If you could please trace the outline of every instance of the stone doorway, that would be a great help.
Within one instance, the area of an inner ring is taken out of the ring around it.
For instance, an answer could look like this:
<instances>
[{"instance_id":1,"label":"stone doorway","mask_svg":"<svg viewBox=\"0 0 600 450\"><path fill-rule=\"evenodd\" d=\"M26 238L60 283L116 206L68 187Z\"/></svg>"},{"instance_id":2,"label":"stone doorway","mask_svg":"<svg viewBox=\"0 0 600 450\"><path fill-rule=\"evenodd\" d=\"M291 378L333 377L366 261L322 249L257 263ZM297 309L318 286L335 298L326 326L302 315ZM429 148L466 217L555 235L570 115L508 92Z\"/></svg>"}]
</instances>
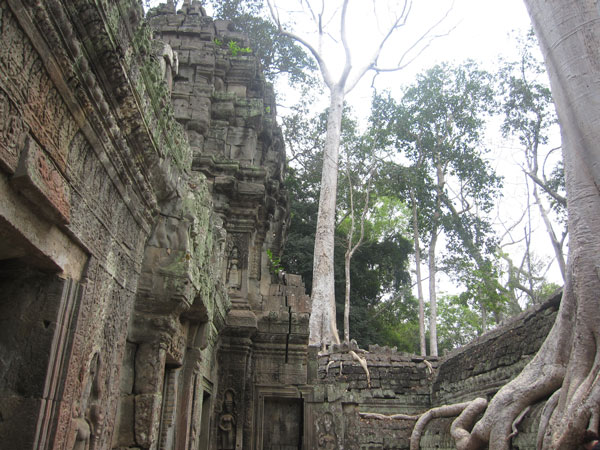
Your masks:
<instances>
[{"instance_id":1,"label":"stone doorway","mask_svg":"<svg viewBox=\"0 0 600 450\"><path fill-rule=\"evenodd\" d=\"M266 397L264 401L263 432L263 450L301 450L303 442L303 402L301 398L288 398Z\"/></svg>"}]
</instances>

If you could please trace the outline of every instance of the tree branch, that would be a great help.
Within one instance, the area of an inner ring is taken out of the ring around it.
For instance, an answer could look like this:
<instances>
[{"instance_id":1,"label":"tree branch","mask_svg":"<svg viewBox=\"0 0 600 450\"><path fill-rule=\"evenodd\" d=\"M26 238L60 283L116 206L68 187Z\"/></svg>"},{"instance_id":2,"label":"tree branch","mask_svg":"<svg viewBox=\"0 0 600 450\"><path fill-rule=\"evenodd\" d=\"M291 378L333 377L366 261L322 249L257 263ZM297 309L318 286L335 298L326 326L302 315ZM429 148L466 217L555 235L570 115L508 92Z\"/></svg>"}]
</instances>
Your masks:
<instances>
[{"instance_id":1,"label":"tree branch","mask_svg":"<svg viewBox=\"0 0 600 450\"><path fill-rule=\"evenodd\" d=\"M530 171L525 171L525 174L549 195L553 198L560 204L566 208L567 206L567 199L549 188L536 174Z\"/></svg>"},{"instance_id":2,"label":"tree branch","mask_svg":"<svg viewBox=\"0 0 600 450\"><path fill-rule=\"evenodd\" d=\"M387 31L369 60L369 62L362 68L361 68L345 91L345 93L350 92L368 71L374 68L385 44L395 30L405 25L413 3L405 0L402 12L396 19Z\"/></svg>"},{"instance_id":3,"label":"tree branch","mask_svg":"<svg viewBox=\"0 0 600 450\"><path fill-rule=\"evenodd\" d=\"M276 12L272 4L271 0L267 0L267 4L269 8L272 18L278 28L279 33L284 36L286 36L299 42L306 47L318 63L325 84L331 89L333 89L334 84L327 66L319 51L312 46L309 42L294 33L284 30L280 20L278 12Z\"/></svg>"},{"instance_id":4,"label":"tree branch","mask_svg":"<svg viewBox=\"0 0 600 450\"><path fill-rule=\"evenodd\" d=\"M344 86L352 68L351 54L349 44L347 40L346 27L346 18L347 8L349 0L344 0L341 17L341 37L342 43L345 53L345 63L343 71L338 83L340 86Z\"/></svg>"},{"instance_id":5,"label":"tree branch","mask_svg":"<svg viewBox=\"0 0 600 450\"><path fill-rule=\"evenodd\" d=\"M456 27L453 27L445 33L431 36L426 44L411 58L408 61L404 62L406 57L422 42L429 36L431 32L441 24L448 16L453 7L454 2L443 16L434 24L423 33L401 56L396 66L387 68L379 67L376 66L376 59L371 69L378 73L385 72L394 72L402 69L406 67L411 63L427 49L435 39L448 35Z\"/></svg>"}]
</instances>

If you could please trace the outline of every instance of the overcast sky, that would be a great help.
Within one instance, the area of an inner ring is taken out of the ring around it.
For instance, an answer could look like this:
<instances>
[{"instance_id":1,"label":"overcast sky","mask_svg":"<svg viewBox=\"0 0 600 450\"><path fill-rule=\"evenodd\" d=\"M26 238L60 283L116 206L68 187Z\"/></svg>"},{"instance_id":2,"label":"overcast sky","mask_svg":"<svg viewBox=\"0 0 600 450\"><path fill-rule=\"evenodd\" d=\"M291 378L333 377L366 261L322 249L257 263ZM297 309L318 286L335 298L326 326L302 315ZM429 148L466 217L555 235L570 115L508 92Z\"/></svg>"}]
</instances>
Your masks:
<instances>
[{"instance_id":1,"label":"overcast sky","mask_svg":"<svg viewBox=\"0 0 600 450\"><path fill-rule=\"evenodd\" d=\"M522 0L505 0L499 1L481 0L416 0L407 23L403 41L408 42L422 30L427 28L445 14L452 4L452 8L448 16L436 30L440 34L449 33L436 39L407 67L400 72L380 77L377 81L377 87L387 86L391 88L411 83L415 75L441 62L452 62L459 63L468 59L476 60L490 70L495 70L500 56L509 57L516 55L515 36L524 36L530 28L530 21ZM359 98L370 98L370 92L364 88L351 96ZM363 39L359 33L354 36L356 41ZM284 4L292 0L283 0ZM397 47L400 50L402 43Z\"/></svg>"}]
</instances>

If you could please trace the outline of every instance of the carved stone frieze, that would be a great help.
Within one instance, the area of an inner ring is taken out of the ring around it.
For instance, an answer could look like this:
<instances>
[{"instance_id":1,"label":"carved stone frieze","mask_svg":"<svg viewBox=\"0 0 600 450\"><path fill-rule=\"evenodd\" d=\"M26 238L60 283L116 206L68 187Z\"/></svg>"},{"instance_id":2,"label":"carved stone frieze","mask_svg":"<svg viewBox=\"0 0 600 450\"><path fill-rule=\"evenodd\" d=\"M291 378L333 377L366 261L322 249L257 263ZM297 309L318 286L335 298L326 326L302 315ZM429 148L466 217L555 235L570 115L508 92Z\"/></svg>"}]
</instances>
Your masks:
<instances>
[{"instance_id":1,"label":"carved stone frieze","mask_svg":"<svg viewBox=\"0 0 600 450\"><path fill-rule=\"evenodd\" d=\"M29 131L29 127L24 122L20 112L14 103L2 89L0 89L0 167L11 174L15 172L19 160L19 156L24 144Z\"/></svg>"}]
</instances>

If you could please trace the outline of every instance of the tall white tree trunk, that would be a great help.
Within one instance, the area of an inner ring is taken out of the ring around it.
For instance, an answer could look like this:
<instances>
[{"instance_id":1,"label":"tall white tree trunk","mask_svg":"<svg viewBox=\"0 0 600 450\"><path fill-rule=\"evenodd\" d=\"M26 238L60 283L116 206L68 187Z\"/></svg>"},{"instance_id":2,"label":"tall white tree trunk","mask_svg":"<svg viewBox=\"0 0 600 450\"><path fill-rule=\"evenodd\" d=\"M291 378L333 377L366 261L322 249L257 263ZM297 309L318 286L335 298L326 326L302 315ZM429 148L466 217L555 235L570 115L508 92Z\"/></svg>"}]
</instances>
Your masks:
<instances>
[{"instance_id":1,"label":"tall white tree trunk","mask_svg":"<svg viewBox=\"0 0 600 450\"><path fill-rule=\"evenodd\" d=\"M437 336L437 310L436 277L437 268L436 263L436 247L438 236L439 224L441 216L442 198L444 194L445 176L444 172L445 168L441 162L437 160L436 167L436 174L437 180L436 187L436 211L434 212L429 249L429 291L430 313L430 355L434 356L438 356Z\"/></svg>"},{"instance_id":2,"label":"tall white tree trunk","mask_svg":"<svg viewBox=\"0 0 600 450\"><path fill-rule=\"evenodd\" d=\"M430 322L429 326L430 336L430 355L434 356L438 356L437 339L437 307L436 284L436 274L437 270L436 261L436 247L438 235L437 222L433 227L429 245L428 256L429 278L429 292L430 314Z\"/></svg>"},{"instance_id":3,"label":"tall white tree trunk","mask_svg":"<svg viewBox=\"0 0 600 450\"><path fill-rule=\"evenodd\" d=\"M422 282L420 244L418 222L418 214L416 200L414 191L411 187L410 192L412 208L412 223L415 258L415 263L417 286L419 309L419 332L420 354L425 357L426 354L426 343L424 303L424 298Z\"/></svg>"},{"instance_id":4,"label":"tall white tree trunk","mask_svg":"<svg viewBox=\"0 0 600 450\"><path fill-rule=\"evenodd\" d=\"M344 313L344 342L349 343L350 341L350 333L349 329L350 319L350 291L351 287L350 268L351 259L350 252L346 252L345 257L345 290Z\"/></svg>"},{"instance_id":5,"label":"tall white tree trunk","mask_svg":"<svg viewBox=\"0 0 600 450\"><path fill-rule=\"evenodd\" d=\"M325 4L323 0L321 10L316 15L309 2L300 6L305 7L316 27L317 37L317 45L312 44L300 35L285 30L280 20L279 10L273 0L266 1L272 19L281 34L290 37L303 45L314 57L319 67L324 82L330 93L330 107L328 114L321 187L314 254L312 301L309 344L324 346L331 343L339 343L335 313L334 261L335 210L337 187L338 160L343 104L345 94L349 93L368 72L388 72L400 70L414 58L415 49L420 53L430 44L432 30L445 19L449 11L434 25L414 41L405 51L400 53L396 67L378 67L378 61L381 53L392 35L404 25L411 9L407 4L391 15L390 25L381 33L376 33L378 42L365 64L355 70L353 65L350 44L347 38L346 17L349 0L342 0L338 8L340 21L339 33L331 34L323 20L325 12ZM324 40L332 39L339 44L339 50L345 54L345 60L339 79L334 80L322 53ZM366 34L367 39L374 37Z\"/></svg>"},{"instance_id":6,"label":"tall white tree trunk","mask_svg":"<svg viewBox=\"0 0 600 450\"><path fill-rule=\"evenodd\" d=\"M313 268L312 308L309 326L310 332L309 343L313 345L335 343L340 343L336 322L336 314L334 280L334 244L335 212L337 189L338 167L338 161L344 94L343 87L336 85L331 90L329 111L328 112L326 138L323 156L323 165L315 241Z\"/></svg>"}]
</instances>

